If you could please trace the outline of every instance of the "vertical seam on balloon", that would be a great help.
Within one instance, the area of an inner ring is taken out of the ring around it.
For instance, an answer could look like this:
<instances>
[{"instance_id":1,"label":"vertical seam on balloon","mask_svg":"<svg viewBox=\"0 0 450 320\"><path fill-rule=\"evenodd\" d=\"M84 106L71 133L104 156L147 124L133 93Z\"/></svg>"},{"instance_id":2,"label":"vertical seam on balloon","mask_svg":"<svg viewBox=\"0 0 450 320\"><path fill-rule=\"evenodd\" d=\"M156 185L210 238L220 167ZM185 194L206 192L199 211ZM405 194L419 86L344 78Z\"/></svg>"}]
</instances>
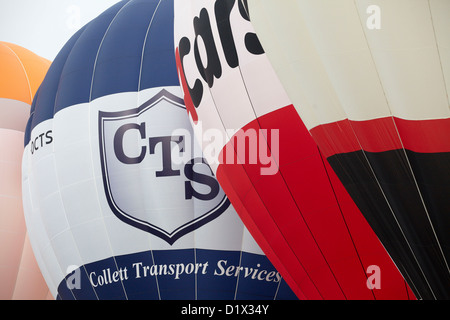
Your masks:
<instances>
[{"instance_id":1,"label":"vertical seam on balloon","mask_svg":"<svg viewBox=\"0 0 450 320\"><path fill-rule=\"evenodd\" d=\"M313 234L305 220L291 191L281 171L279 171L283 180L287 188L302 219L310 233L316 245L320 252L328 267L343 295L346 297L344 292L332 269L319 246ZM255 118L258 123L259 127L261 127L261 125L255 109L249 95L247 87L245 83L241 70L240 66L239 68L240 72L248 98L252 107ZM306 270L303 266L296 254L294 253L295 256L303 268L313 284L321 296L322 296L316 285L309 276L308 272ZM276 159L274 159L277 166L279 170L279 165L276 161ZM266 140L268 146L267 138L263 133L263 135ZM268 58L266 54L267 60ZM292 250L291 248L292 252L295 252ZM268 145L269 150L270 149ZM274 222L276 225L275 221Z\"/></svg>"},{"instance_id":2,"label":"vertical seam on balloon","mask_svg":"<svg viewBox=\"0 0 450 320\"><path fill-rule=\"evenodd\" d=\"M308 278L316 289L320 296L323 298L320 292L310 277L308 273L299 259L295 253L295 252L291 247L286 240L284 235L282 234L278 225L272 218L273 223L276 225L279 232L285 241L285 242L290 249L305 272L307 274ZM212 100L213 102L214 107L216 110L218 115L224 129L226 128L222 118L218 109L213 95L209 87L208 88ZM258 193L258 197L265 208L266 208L267 212L270 212L267 208L264 202L259 194ZM228 134L228 133L225 129L224 131L225 133L228 138L229 142L231 139ZM298 283L294 280L297 285L298 289L298 290L302 291L301 288ZM244 172L245 172L250 182L251 180L246 171L245 169ZM268 242L268 246L273 250L272 246ZM233 151L236 153L236 157L238 157L236 150ZM254 221L253 217L250 217L251 220ZM257 225L256 222L255 225ZM253 183L252 184L254 187Z\"/></svg>"},{"instance_id":3,"label":"vertical seam on balloon","mask_svg":"<svg viewBox=\"0 0 450 320\"><path fill-rule=\"evenodd\" d=\"M279 164L277 163L276 159L274 159L281 177L294 203L296 208L309 232L316 246L324 260L334 278L344 297L346 296L342 288L326 258L316 240L300 209L296 200L291 190L286 181L284 176L280 170ZM248 99L252 108L254 115L259 127L262 128L256 111L253 105L245 80L243 76L242 71L240 66L238 66L239 72L241 76L242 82L246 91ZM267 146L269 150L271 150L267 141L267 137L262 132L262 135L266 141ZM319 290L312 279L310 278L311 281L318 292L322 296ZM296 254L294 254L301 265L300 261ZM304 269L307 275L309 276L308 272ZM274 220L274 223L278 226Z\"/></svg>"},{"instance_id":4,"label":"vertical seam on balloon","mask_svg":"<svg viewBox=\"0 0 450 320\"><path fill-rule=\"evenodd\" d=\"M401 232L404 239L408 245L411 253L416 261L417 265L421 272L431 291L432 289L426 278L426 277L411 246L400 224L397 219L397 217L380 183L361 143L355 131L351 121L349 123L355 138L360 148L369 168L370 168L372 175L376 182L391 212L393 217L396 222L398 227ZM388 108L391 115L391 118L396 131L407 161L411 169L411 167L403 145L403 143L397 128L391 108L380 76L377 68L375 68L380 85L383 91L383 94ZM362 18L359 14L358 9L356 2L358 0L354 0L354 7L357 15L358 15L361 28L363 31L364 37L371 59L376 67L376 63L374 58L365 32L363 27ZM414 181L416 182L413 171L412 173ZM403 271L407 273L406 269Z\"/></svg>"},{"instance_id":5,"label":"vertical seam on balloon","mask_svg":"<svg viewBox=\"0 0 450 320\"><path fill-rule=\"evenodd\" d=\"M284 176L280 169L279 163L276 163L276 159L273 159L277 166L280 176L281 177L298 212L300 216L311 236L316 246L325 262L328 267L340 290L347 300L346 296L329 263L318 243L310 227L306 221L300 208ZM238 67L242 78L243 82L250 104L251 105L255 116L255 120L257 121L259 127L261 128L261 125L255 109L252 102L246 85L240 67ZM261 136L262 135L266 141L267 147L271 152L270 147L267 141L267 137L262 132ZM319 289L316 286L312 278L311 281L314 285L319 293L320 293ZM308 274L306 270L304 271Z\"/></svg>"},{"instance_id":6,"label":"vertical seam on balloon","mask_svg":"<svg viewBox=\"0 0 450 320\"><path fill-rule=\"evenodd\" d=\"M67 217L67 211L65 207L63 200L62 202L61 188L58 176L58 172L56 168L56 159L54 150L54 146L53 145L53 150L51 154L47 155L52 157L53 158L54 166L54 170L56 178L56 182L58 187L58 191L56 192L61 200L62 205L64 213L64 217L67 224L67 228L61 231L51 239L49 238L49 244L53 249L53 245L52 241L56 236L65 232L71 231L71 229L72 229ZM77 252L81 262L83 260L74 237L72 233L70 234L75 245L77 249ZM60 261L57 259L60 270L63 275L67 276L67 270L63 271ZM70 291L75 300L77 300L75 294L73 293L73 289L68 288ZM83 266L82 266L86 274L88 276L88 272L84 264ZM95 291L93 287L94 293L98 300L98 296ZM52 119L52 130L53 128L53 123L54 119ZM66 282L65 276L62 282Z\"/></svg>"},{"instance_id":7,"label":"vertical seam on balloon","mask_svg":"<svg viewBox=\"0 0 450 320\"><path fill-rule=\"evenodd\" d=\"M98 48L94 62L92 73L90 89L89 98L89 102L92 101L92 92L95 75L96 68L99 54L107 34L112 25L120 13L130 4L131 0L127 0L128 2L121 7L115 15L113 19L111 21L103 36Z\"/></svg>"},{"instance_id":8,"label":"vertical seam on balloon","mask_svg":"<svg viewBox=\"0 0 450 320\"><path fill-rule=\"evenodd\" d=\"M2 42L2 43L8 50L12 52L15 57L20 64L21 66L27 81L28 85L28 91L30 95L30 102L32 102L33 98L32 92L31 89L30 80L29 80L27 72L22 62L19 57L14 50L9 47L6 43Z\"/></svg>"},{"instance_id":9,"label":"vertical seam on balloon","mask_svg":"<svg viewBox=\"0 0 450 320\"><path fill-rule=\"evenodd\" d=\"M137 92L139 97L140 87L141 89L142 66L143 68L144 53L147 40L149 32L153 22L155 16L157 12L162 0L159 0L159 1L151 18L145 35L144 40L144 41L141 53L141 60L139 74L138 84L138 88Z\"/></svg>"},{"instance_id":10,"label":"vertical seam on balloon","mask_svg":"<svg viewBox=\"0 0 450 320\"><path fill-rule=\"evenodd\" d=\"M436 49L438 54L440 66L442 71L442 77L447 98L447 103L450 109L450 105L449 94L448 96L446 81L445 76L443 71L443 67L441 54L439 48L438 41L435 28L431 6L430 0L428 0L428 4L431 23L432 25L433 33L436 45ZM428 218L433 231L435 237L442 255L449 274L450 274L450 270L448 260L447 262L446 257L439 241L439 239L437 235L433 226L433 224L429 215L428 216ZM421 199L425 207L425 204L421 194ZM414 176L414 180L417 186L417 182ZM408 164L410 165L409 162L408 160ZM427 213L428 214L428 210Z\"/></svg>"},{"instance_id":11,"label":"vertical seam on balloon","mask_svg":"<svg viewBox=\"0 0 450 320\"><path fill-rule=\"evenodd\" d=\"M197 272L195 272L194 275L194 300L198 300L198 281ZM193 239L194 243L193 249L194 253L194 265L197 266L197 253L195 241L196 241L196 233L194 230L194 237L193 235L194 241Z\"/></svg>"},{"instance_id":12,"label":"vertical seam on balloon","mask_svg":"<svg viewBox=\"0 0 450 320\"><path fill-rule=\"evenodd\" d=\"M281 231L278 225L273 218L272 219L273 223L277 226L277 228L280 232L281 236L284 238L286 243L291 250L294 255L311 281L316 289L320 296L322 296L320 292L313 281L312 280L298 257L295 252L291 247L286 240L284 235ZM270 212L262 199L258 193L258 196L261 201L261 202L269 213L271 213ZM253 187L254 187L254 185L252 181L248 175L245 169L244 170L244 171L251 182ZM261 126L257 117L256 116L255 121L256 119L260 128ZM222 119L218 110L216 106L217 113L219 114L220 119ZM237 150L234 150L236 154L236 157L238 157ZM294 204L295 202L297 209L298 207L294 199ZM282 177L284 182L285 182L283 175ZM249 96L248 96L250 103L251 103ZM290 193L291 193L288 187L287 188ZM279 169L278 163L277 165L278 169ZM272 215L270 214L269 215L272 217ZM241 76L242 78L242 74L241 72ZM214 102L214 97L213 100ZM245 82L244 85L245 86Z\"/></svg>"},{"instance_id":13,"label":"vertical seam on balloon","mask_svg":"<svg viewBox=\"0 0 450 320\"><path fill-rule=\"evenodd\" d=\"M366 281L368 280L368 276L363 262L353 238L352 234L345 218L343 211L339 202L338 199L334 186L332 182L328 171L325 165L325 163L321 153L319 147L317 147L324 170L326 174L335 199L337 205L343 221L346 228L351 241L355 251L358 259L363 270L363 273L366 279ZM377 300L375 294L373 290L371 290L371 292L374 298L374 300Z\"/></svg>"},{"instance_id":14,"label":"vertical seam on balloon","mask_svg":"<svg viewBox=\"0 0 450 320\"><path fill-rule=\"evenodd\" d=\"M91 83L90 87L89 100L89 105L92 100L92 92L98 58L101 49L104 41L108 32L118 16L132 1L128 0L128 2L123 5L117 12L114 17L109 24L103 36L98 48L95 59L94 64L92 71ZM105 218L102 214L101 220L105 229L105 231L108 236L107 240L110 247L111 252L113 255L111 258L113 259L116 269L118 269L118 266L114 252L110 239L109 234L107 227L105 223ZM98 188L96 179L92 179L96 187L95 189L97 193L97 203L100 208L101 206L99 201ZM120 281L126 300L128 300L128 296L122 279L120 277ZM91 131L92 123L90 108L89 109L88 118L89 127L89 131ZM92 170L94 170L94 164L93 155L91 151L91 156ZM89 139L90 149L91 150L93 149L92 144L92 139ZM94 177L95 177L94 171L93 173ZM91 136L91 134L88 135Z\"/></svg>"},{"instance_id":15,"label":"vertical seam on balloon","mask_svg":"<svg viewBox=\"0 0 450 320\"><path fill-rule=\"evenodd\" d=\"M385 100L390 112L393 125L396 131L400 143L413 180L415 185L432 230L436 241L438 245L444 261L450 274L449 266L446 260L438 238L434 228L425 203L412 167L401 137L400 133L396 124L384 86L377 68L375 68L379 82L383 92ZM367 157L363 148L359 141L350 121L350 125L361 148L374 177L379 185L380 190L381 190L392 213L404 238L407 243L410 250L415 259L420 270L433 296L436 297L431 286L428 282L428 280L417 259L413 249L409 243L408 239L405 235L398 221L395 213L391 207L385 194ZM368 50L369 50L371 59L376 67L375 57L374 59L367 36L361 20L362 18L359 14L357 8L356 0L354 0L354 7L359 18L359 21L361 25ZM428 0L431 23L433 24L430 5ZM434 30L434 24L433 26L433 32Z\"/></svg>"},{"instance_id":16,"label":"vertical seam on balloon","mask_svg":"<svg viewBox=\"0 0 450 320\"><path fill-rule=\"evenodd\" d=\"M68 54L67 55L64 60L64 65L61 71L58 75L58 82L56 91L54 95L53 108L53 118L56 113L57 113L56 109L59 98L60 93L59 91L61 83L60 83L62 79L62 71L63 72L66 65L68 59L73 48L75 47L79 40L82 35L85 31L88 24L83 27L76 33L73 35L71 39L73 39L77 36L76 40L74 42L69 50Z\"/></svg>"},{"instance_id":17,"label":"vertical seam on balloon","mask_svg":"<svg viewBox=\"0 0 450 320\"><path fill-rule=\"evenodd\" d=\"M27 173L26 177L22 182L22 186L24 185L24 181L28 180L27 187L29 195L33 194L32 193L32 189L29 177L33 175L29 168L32 167L31 160L28 156L26 159L27 163ZM39 203L34 204L30 196L30 202L32 214L32 216L39 215L39 218L42 222L41 212ZM48 247L53 247L53 246L46 230L44 232L48 241L45 248L42 248L39 244L38 249L39 255L42 256L42 252ZM49 276L52 285L55 293L55 299L58 295L58 282L56 286L53 280L53 276ZM41 259L44 263L45 273L48 274L49 270L45 261ZM61 266L57 259L57 264L62 274L63 274ZM25 215L25 218L27 225L29 220L29 215ZM72 295L75 299L73 292L69 289ZM33 219L31 223L34 223ZM37 255L35 254L35 255L37 259ZM41 273L44 275L44 272ZM27 228L28 230L28 224ZM47 284L47 279L46 282ZM47 285L49 288L48 284Z\"/></svg>"},{"instance_id":18,"label":"vertical seam on balloon","mask_svg":"<svg viewBox=\"0 0 450 320\"><path fill-rule=\"evenodd\" d=\"M447 104L450 110L450 99L447 84L447 80L445 76L444 71L442 60L442 57L439 44L438 45L438 40L434 23L433 14L432 12L430 0L428 0L428 4L430 16L433 32L434 37L436 45L436 49L438 54L440 67L441 67L443 81L447 99Z\"/></svg>"},{"instance_id":19,"label":"vertical seam on balloon","mask_svg":"<svg viewBox=\"0 0 450 320\"><path fill-rule=\"evenodd\" d=\"M211 98L213 102L214 107L216 110L223 127L225 129L225 125L221 117L218 109L213 95L211 91L211 89L208 85L208 90L210 94ZM236 300L240 274L239 275L237 278L236 286L235 291L234 300ZM232 139L229 137L228 131L227 133L226 130L224 130L225 134L228 138L228 140ZM240 257L240 264L241 266L242 251L243 251L241 246ZM191 9L192 12L192 7L190 7Z\"/></svg>"},{"instance_id":20,"label":"vertical seam on balloon","mask_svg":"<svg viewBox=\"0 0 450 320\"><path fill-rule=\"evenodd\" d=\"M54 293L55 292L56 292L55 299L58 294L58 289L57 285L55 285L52 278L50 276L49 280L51 281L52 289L50 289L50 287L45 276L44 277L44 273L47 274L48 270L45 264L45 262L42 269L40 264L40 262L39 264L41 253L41 247L37 245L37 253L33 250L35 257L40 269L49 290L50 293L53 288ZM29 181L29 174L28 171L26 176L22 176L22 189L26 186L27 186L28 194L31 194L31 189ZM31 223L27 214L25 214L25 210L24 209L24 213L25 223L26 221L27 232L33 228L29 228ZM35 213L33 203L30 198L29 204L30 203L31 212ZM28 157L27 157L26 161L29 162ZM27 162L27 170L29 166ZM27 185L24 181L28 181ZM25 194L24 192L21 193Z\"/></svg>"},{"instance_id":21,"label":"vertical seam on balloon","mask_svg":"<svg viewBox=\"0 0 450 320\"><path fill-rule=\"evenodd\" d=\"M197 230L194 230L192 233L192 239L193 243L192 247L194 258L194 264L196 265L197 260L197 256L196 243ZM197 300L198 298L198 291L197 272L194 272L194 300ZM192 200L192 215L195 219L195 213L197 212L196 207L197 200L196 202L194 198Z\"/></svg>"},{"instance_id":22,"label":"vertical seam on balloon","mask_svg":"<svg viewBox=\"0 0 450 320\"><path fill-rule=\"evenodd\" d=\"M244 243L244 239L245 227L242 222L242 232L241 243L241 247L239 261L239 271L242 265L242 260ZM236 284L235 291L234 300L237 300L238 289L239 285L239 281L241 277L241 273L240 271L236 280ZM236 214L237 216L237 211Z\"/></svg>"},{"instance_id":23,"label":"vertical seam on balloon","mask_svg":"<svg viewBox=\"0 0 450 320\"><path fill-rule=\"evenodd\" d=\"M404 279L403 279L405 287L405 289L407 296L408 300L412 300L412 299L409 294L408 285L407 281Z\"/></svg>"},{"instance_id":24,"label":"vertical seam on balloon","mask_svg":"<svg viewBox=\"0 0 450 320\"><path fill-rule=\"evenodd\" d=\"M300 260L297 256L294 251L286 240L285 236L284 235L281 231L278 225L274 220L271 215L269 214L271 216L272 220L272 221L276 226L279 232L285 241L285 242L305 272L307 274L308 278L316 289L320 296L323 298L320 292L313 281L312 280ZM210 89L208 85L208 89L210 93L211 98L213 102L214 107L216 110L223 127L226 128L222 118L221 116L213 95L211 91L211 87ZM265 208L266 208L267 212L270 212L267 208L263 200L259 194L258 193L258 197ZM232 141L228 134L227 130L223 130L228 138L228 141ZM298 290L302 291L300 285L294 280L297 284ZM243 170L246 174L250 182L251 182L251 180L247 173L245 169ZM233 151L236 153L236 157L238 157L238 155L236 150ZM268 243L268 245L273 250L272 246ZM254 220L251 216L250 219L254 221ZM253 184L252 182L252 186L254 186ZM256 222L255 225L257 225ZM242 78L242 73L241 76Z\"/></svg>"},{"instance_id":25,"label":"vertical seam on balloon","mask_svg":"<svg viewBox=\"0 0 450 320\"><path fill-rule=\"evenodd\" d=\"M274 301L277 300L278 293L281 286L282 281L281 279L278 283L277 287L275 291L273 299Z\"/></svg>"},{"instance_id":26,"label":"vertical seam on balloon","mask_svg":"<svg viewBox=\"0 0 450 320\"><path fill-rule=\"evenodd\" d=\"M155 280L157 289L158 299L161 300L162 300L159 286L159 282L157 276L159 275L155 274ZM150 254L152 258L152 261L153 265L156 265L156 263L154 255L153 250L150 250Z\"/></svg>"},{"instance_id":27,"label":"vertical seam on balloon","mask_svg":"<svg viewBox=\"0 0 450 320\"><path fill-rule=\"evenodd\" d=\"M194 287L195 293L195 300L197 300L197 290L198 292L197 283L197 275L195 272L195 283ZM193 235L194 247L193 245L194 255L195 260L196 258L196 250L195 245L196 233L197 235L196 231L194 231L192 237ZM173 2L174 7L173 11L174 19L174 25L175 23L175 0L174 0L174 4ZM193 208L194 214L195 217L195 203L196 203L195 199L191 199L193 200L193 204L194 210ZM195 141L194 141L190 143L195 143ZM203 153L202 151L202 155L203 157Z\"/></svg>"},{"instance_id":28,"label":"vertical seam on balloon","mask_svg":"<svg viewBox=\"0 0 450 320\"><path fill-rule=\"evenodd\" d=\"M48 245L54 249L54 246L52 242L55 237L63 233L71 230L71 227L67 218L67 213L66 209L62 200L62 196L60 191L61 189L57 171L56 166L55 148L53 145L52 152L45 157L52 157L54 165L53 167L56 178L56 182L58 191L56 191L61 201L64 213L65 222L67 223L67 228L59 232L51 239L48 235L47 229L45 232L47 236L49 241ZM59 269L64 276L62 282L66 282L65 278L67 275L67 269L64 271L60 262L59 259L56 259L59 267ZM76 301L76 295L73 293L73 289L68 288L70 292ZM76 245L78 256L82 262L81 255L77 245ZM52 119L50 118L53 131L54 127L54 114ZM41 216L42 216L41 209L40 205L38 203L38 209ZM83 264L83 268L87 276L88 274L85 266ZM73 234L70 234L74 243L76 244ZM98 300L98 298L95 289L94 292ZM58 285L56 288L58 293ZM56 96L55 99L56 102ZM55 106L55 101L54 104Z\"/></svg>"},{"instance_id":29,"label":"vertical seam on balloon","mask_svg":"<svg viewBox=\"0 0 450 320\"><path fill-rule=\"evenodd\" d=\"M162 0L159 0L159 1L153 13L148 26L146 33L144 37L144 41L142 46L141 55L138 84L137 91L137 108L141 100L139 99L141 88L141 81L143 65L145 48L149 32L153 22L155 16L160 5ZM159 283L158 274L155 274L155 279L158 297L159 300L162 300L161 295ZM153 251L151 244L151 236L148 237L150 252L152 259L153 265L156 265L156 263ZM139 167L139 171L141 169L140 165ZM139 180L139 183L141 183L141 180Z\"/></svg>"}]
</instances>

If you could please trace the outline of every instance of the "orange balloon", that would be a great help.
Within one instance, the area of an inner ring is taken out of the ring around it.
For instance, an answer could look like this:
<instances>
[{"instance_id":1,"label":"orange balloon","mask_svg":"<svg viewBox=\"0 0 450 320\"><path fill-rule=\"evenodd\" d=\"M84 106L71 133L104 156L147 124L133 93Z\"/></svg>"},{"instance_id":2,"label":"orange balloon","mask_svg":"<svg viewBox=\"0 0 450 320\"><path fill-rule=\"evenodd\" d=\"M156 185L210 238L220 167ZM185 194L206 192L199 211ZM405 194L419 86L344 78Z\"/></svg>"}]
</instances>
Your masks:
<instances>
[{"instance_id":1,"label":"orange balloon","mask_svg":"<svg viewBox=\"0 0 450 320\"><path fill-rule=\"evenodd\" d=\"M40 271L28 239L22 205L21 174L21 165L23 149L24 133L27 121L29 117L32 100L49 67L51 62L20 46L0 41L0 285L0 299L52 299L51 295Z\"/></svg>"}]
</instances>

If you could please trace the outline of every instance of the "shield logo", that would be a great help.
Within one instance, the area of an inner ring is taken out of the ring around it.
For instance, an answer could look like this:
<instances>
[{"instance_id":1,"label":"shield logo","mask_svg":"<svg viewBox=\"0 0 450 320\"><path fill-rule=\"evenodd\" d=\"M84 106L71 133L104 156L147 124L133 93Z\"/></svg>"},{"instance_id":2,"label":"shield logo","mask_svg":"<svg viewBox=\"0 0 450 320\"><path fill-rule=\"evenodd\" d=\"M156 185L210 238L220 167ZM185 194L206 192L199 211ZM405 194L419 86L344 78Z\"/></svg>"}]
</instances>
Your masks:
<instances>
[{"instance_id":1,"label":"shield logo","mask_svg":"<svg viewBox=\"0 0 450 320\"><path fill-rule=\"evenodd\" d=\"M230 202L219 185L196 143L184 104L183 99L163 89L159 93L137 108L111 112L99 111L98 116L100 158L104 190L107 201L113 213L122 221L141 230L148 232L166 241L171 245L181 237L203 226L221 215L229 206Z\"/></svg>"}]
</instances>

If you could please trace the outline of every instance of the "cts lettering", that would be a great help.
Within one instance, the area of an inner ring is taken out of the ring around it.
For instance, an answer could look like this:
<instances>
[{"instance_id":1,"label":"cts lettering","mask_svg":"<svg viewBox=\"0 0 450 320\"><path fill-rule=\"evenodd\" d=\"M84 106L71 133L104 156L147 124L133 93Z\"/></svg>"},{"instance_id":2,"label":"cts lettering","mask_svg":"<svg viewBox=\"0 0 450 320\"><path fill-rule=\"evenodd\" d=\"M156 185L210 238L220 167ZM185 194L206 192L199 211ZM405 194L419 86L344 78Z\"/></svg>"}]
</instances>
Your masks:
<instances>
[{"instance_id":1,"label":"cts lettering","mask_svg":"<svg viewBox=\"0 0 450 320\"><path fill-rule=\"evenodd\" d=\"M207 9L203 8L200 12L199 16L194 18L193 22L195 37L193 47L193 51L197 68L200 75L204 81L208 83L210 89L214 83L214 78L219 79L222 74L222 63L220 60L213 33L209 14ZM216 0L214 8L220 40L228 67L235 68L239 66L239 61L232 29L232 24L230 18L232 10L235 6L236 0ZM244 36L244 43L247 50L251 53L256 55L263 54L264 51L255 33L249 32ZM199 107L203 94L203 85L200 79L195 79L193 87L187 86L195 108ZM180 39L178 48L180 57L182 72L184 77L184 57L191 53L191 42L186 36ZM199 37L203 42L207 59L207 66L202 62L199 47ZM241 1L237 0L240 15L244 19L249 21L246 9Z\"/></svg>"},{"instance_id":2,"label":"cts lettering","mask_svg":"<svg viewBox=\"0 0 450 320\"><path fill-rule=\"evenodd\" d=\"M187 162L184 167L184 174L189 181L185 181L185 199L188 200L194 197L198 199L207 201L213 199L218 195L220 188L216 179L212 175L207 175L194 170L196 164L202 164L207 165L205 159L201 158L195 158ZM162 136L160 137L150 137L148 140L148 149L150 155L155 155L157 145L161 143L162 170L155 172L156 177L160 177L181 176L180 170L175 170L172 166L172 142L180 146L180 152L184 152L184 136ZM124 134L130 130L138 130L141 139L146 139L145 121L140 124L132 123L122 125L116 132L114 136L114 151L118 160L124 164L128 165L141 163L147 155L147 145L141 146L141 151L139 155L135 157L131 157L125 154L123 143ZM201 193L194 189L192 182L209 186L209 193Z\"/></svg>"},{"instance_id":3,"label":"cts lettering","mask_svg":"<svg viewBox=\"0 0 450 320\"><path fill-rule=\"evenodd\" d=\"M52 130L48 130L47 132L39 134L33 139L31 139L31 153L34 154L34 152L47 145L53 143Z\"/></svg>"}]
</instances>

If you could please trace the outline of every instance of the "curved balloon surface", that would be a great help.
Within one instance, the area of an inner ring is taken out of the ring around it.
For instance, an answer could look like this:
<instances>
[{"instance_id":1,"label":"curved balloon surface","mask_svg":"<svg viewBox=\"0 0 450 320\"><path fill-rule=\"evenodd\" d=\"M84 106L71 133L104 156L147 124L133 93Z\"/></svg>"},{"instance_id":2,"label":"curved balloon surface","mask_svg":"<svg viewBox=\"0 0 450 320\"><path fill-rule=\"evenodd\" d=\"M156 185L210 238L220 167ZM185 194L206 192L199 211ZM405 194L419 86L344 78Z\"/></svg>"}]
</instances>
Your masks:
<instances>
[{"instance_id":1,"label":"curved balloon surface","mask_svg":"<svg viewBox=\"0 0 450 320\"><path fill-rule=\"evenodd\" d=\"M345 188L319 150L282 86L269 62L250 22L245 3L233 0L201 1L175 0L175 37L177 64L186 104L197 137L202 143L204 153L223 188L242 219L266 253L300 299L411 299L415 298L396 267ZM284 1L272 1L274 6L284 6Z\"/></svg>"},{"instance_id":2,"label":"curved balloon surface","mask_svg":"<svg viewBox=\"0 0 450 320\"><path fill-rule=\"evenodd\" d=\"M49 292L35 259L28 239L23 212L21 186L21 163L23 151L23 142L26 123L29 115L31 102L36 91L44 77L50 62L19 46L10 43L0 42L0 181L0 299L46 299Z\"/></svg>"},{"instance_id":3,"label":"curved balloon surface","mask_svg":"<svg viewBox=\"0 0 450 320\"><path fill-rule=\"evenodd\" d=\"M297 299L294 294L245 228L195 143L179 85L175 61L173 38L173 1L129 0L119 2L82 28L69 40L55 59L34 100L31 116L28 123L23 164L23 188L27 224L39 263L51 291L59 299Z\"/></svg>"},{"instance_id":4,"label":"curved balloon surface","mask_svg":"<svg viewBox=\"0 0 450 320\"><path fill-rule=\"evenodd\" d=\"M275 2L248 0L248 8L252 23L276 71L301 117L320 149L418 297L422 299L450 299L450 293L450 160L450 114L449 103L450 81L450 2L445 0L355 1L283 1L282 5Z\"/></svg>"}]
</instances>

